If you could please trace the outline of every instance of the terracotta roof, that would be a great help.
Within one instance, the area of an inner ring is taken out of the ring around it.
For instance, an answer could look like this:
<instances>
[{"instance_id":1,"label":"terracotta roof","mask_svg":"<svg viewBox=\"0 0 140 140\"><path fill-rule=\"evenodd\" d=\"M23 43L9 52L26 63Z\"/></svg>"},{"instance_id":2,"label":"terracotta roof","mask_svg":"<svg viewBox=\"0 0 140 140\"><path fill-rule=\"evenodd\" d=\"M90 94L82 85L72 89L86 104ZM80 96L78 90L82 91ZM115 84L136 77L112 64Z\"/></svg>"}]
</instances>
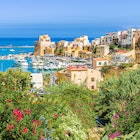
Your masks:
<instances>
[{"instance_id":1,"label":"terracotta roof","mask_svg":"<svg viewBox=\"0 0 140 140\"><path fill-rule=\"evenodd\" d=\"M87 67L85 66L77 66L79 65L76 66L72 65L74 66L69 66L68 65L67 70L75 71L79 70L78 71L82 70L80 71L86 71L87 69Z\"/></svg>"},{"instance_id":2,"label":"terracotta roof","mask_svg":"<svg viewBox=\"0 0 140 140\"><path fill-rule=\"evenodd\" d=\"M126 53L128 51L124 50L118 50L119 53Z\"/></svg>"}]
</instances>

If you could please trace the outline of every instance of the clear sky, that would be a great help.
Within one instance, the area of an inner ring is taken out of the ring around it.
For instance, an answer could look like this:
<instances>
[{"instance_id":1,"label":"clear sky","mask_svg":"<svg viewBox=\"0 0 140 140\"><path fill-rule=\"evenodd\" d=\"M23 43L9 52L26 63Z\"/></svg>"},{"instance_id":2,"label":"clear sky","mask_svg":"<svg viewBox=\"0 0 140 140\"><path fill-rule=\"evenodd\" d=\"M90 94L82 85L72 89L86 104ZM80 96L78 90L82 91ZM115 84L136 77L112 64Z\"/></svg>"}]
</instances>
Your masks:
<instances>
[{"instance_id":1,"label":"clear sky","mask_svg":"<svg viewBox=\"0 0 140 140\"><path fill-rule=\"evenodd\" d=\"M130 27L140 27L140 0L0 0L0 37L37 37L41 34L48 34L52 37L75 37L86 34L90 37L97 37L103 35L107 32L112 31L124 30Z\"/></svg>"}]
</instances>

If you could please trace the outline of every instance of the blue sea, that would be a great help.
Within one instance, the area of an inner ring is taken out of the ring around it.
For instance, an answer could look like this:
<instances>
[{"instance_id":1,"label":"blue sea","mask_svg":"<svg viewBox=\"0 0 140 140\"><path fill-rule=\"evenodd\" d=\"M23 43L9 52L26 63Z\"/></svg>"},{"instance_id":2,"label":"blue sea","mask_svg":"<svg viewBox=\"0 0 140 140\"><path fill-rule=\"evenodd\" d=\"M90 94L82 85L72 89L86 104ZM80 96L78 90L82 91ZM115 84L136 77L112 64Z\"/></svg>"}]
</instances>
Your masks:
<instances>
[{"instance_id":1,"label":"blue sea","mask_svg":"<svg viewBox=\"0 0 140 140\"><path fill-rule=\"evenodd\" d=\"M37 39L39 38L0 38L0 56L6 56L10 54L22 54L33 53L34 51L34 42L39 40ZM0 60L0 71L4 72L5 71L9 68L14 68L16 67L13 67L14 63L14 61L12 60ZM51 41L55 42L59 42L61 40L72 41L75 39L73 38L52 38ZM33 67L29 67L27 68L21 68L25 71L34 72L32 73L36 72L40 72L40 70L36 69L31 68ZM11 51L9 50L13 49L16 51ZM92 39L93 38L89 38L90 42Z\"/></svg>"}]
</instances>

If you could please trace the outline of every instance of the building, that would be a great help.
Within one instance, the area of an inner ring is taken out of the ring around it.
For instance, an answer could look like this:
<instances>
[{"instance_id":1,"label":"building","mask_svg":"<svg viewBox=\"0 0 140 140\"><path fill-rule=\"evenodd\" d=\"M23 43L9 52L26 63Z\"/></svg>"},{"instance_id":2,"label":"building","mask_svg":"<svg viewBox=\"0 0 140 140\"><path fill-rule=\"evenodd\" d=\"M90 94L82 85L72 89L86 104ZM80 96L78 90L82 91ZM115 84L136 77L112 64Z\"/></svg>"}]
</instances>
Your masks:
<instances>
[{"instance_id":1,"label":"building","mask_svg":"<svg viewBox=\"0 0 140 140\"><path fill-rule=\"evenodd\" d=\"M135 62L140 64L140 39L139 37L137 44L135 46Z\"/></svg>"},{"instance_id":2,"label":"building","mask_svg":"<svg viewBox=\"0 0 140 140\"><path fill-rule=\"evenodd\" d=\"M84 46L90 46L91 45L89 41L88 36L81 36L81 37L74 39L74 40L73 44L76 45L83 47Z\"/></svg>"},{"instance_id":3,"label":"building","mask_svg":"<svg viewBox=\"0 0 140 140\"><path fill-rule=\"evenodd\" d=\"M81 49L78 53L78 57L81 58L92 58L93 54L93 46L89 45L91 46L83 46L82 51Z\"/></svg>"},{"instance_id":4,"label":"building","mask_svg":"<svg viewBox=\"0 0 140 140\"><path fill-rule=\"evenodd\" d=\"M78 57L78 53L81 49L82 48L77 45L72 45L71 42L68 46L63 49L63 56L70 57Z\"/></svg>"},{"instance_id":5,"label":"building","mask_svg":"<svg viewBox=\"0 0 140 140\"><path fill-rule=\"evenodd\" d=\"M100 45L105 45L105 36L101 36L100 39Z\"/></svg>"},{"instance_id":6,"label":"building","mask_svg":"<svg viewBox=\"0 0 140 140\"><path fill-rule=\"evenodd\" d=\"M125 50L121 50L121 51L116 52L118 53L112 54L112 58L113 62L120 63L118 62L123 63L133 63L134 61L134 57L133 59L134 55L134 50L127 52Z\"/></svg>"},{"instance_id":7,"label":"building","mask_svg":"<svg viewBox=\"0 0 140 140\"><path fill-rule=\"evenodd\" d=\"M97 89L98 85L98 84L102 79L100 71L94 70L95 69L90 69L85 66L68 66L66 70L66 76L70 78L71 82L73 82L75 84L81 85L85 85L88 89L92 90Z\"/></svg>"},{"instance_id":8,"label":"building","mask_svg":"<svg viewBox=\"0 0 140 140\"><path fill-rule=\"evenodd\" d=\"M49 36L47 35L43 35L39 37L39 41L35 42L35 46L34 53L35 56L44 56L46 54L52 54L50 55L54 54L54 51L56 46L54 42L51 42L51 40Z\"/></svg>"},{"instance_id":9,"label":"building","mask_svg":"<svg viewBox=\"0 0 140 140\"><path fill-rule=\"evenodd\" d=\"M35 88L42 88L43 86L43 74L41 73L32 73L31 76L31 83L34 89Z\"/></svg>"},{"instance_id":10,"label":"building","mask_svg":"<svg viewBox=\"0 0 140 140\"><path fill-rule=\"evenodd\" d=\"M100 44L100 38L94 38L96 39L92 40L92 45L95 46Z\"/></svg>"},{"instance_id":11,"label":"building","mask_svg":"<svg viewBox=\"0 0 140 140\"><path fill-rule=\"evenodd\" d=\"M95 69L99 69L104 66L107 65L109 65L109 60L105 58L93 58L92 65L94 70Z\"/></svg>"},{"instance_id":12,"label":"building","mask_svg":"<svg viewBox=\"0 0 140 140\"><path fill-rule=\"evenodd\" d=\"M118 42L120 34L121 34L120 30L119 32L110 32L105 35L105 44L109 44L108 45L117 41Z\"/></svg>"},{"instance_id":13,"label":"building","mask_svg":"<svg viewBox=\"0 0 140 140\"><path fill-rule=\"evenodd\" d=\"M108 55L109 51L109 46L107 45L100 45L96 46L96 55L95 53L96 57L103 57L107 55Z\"/></svg>"}]
</instances>

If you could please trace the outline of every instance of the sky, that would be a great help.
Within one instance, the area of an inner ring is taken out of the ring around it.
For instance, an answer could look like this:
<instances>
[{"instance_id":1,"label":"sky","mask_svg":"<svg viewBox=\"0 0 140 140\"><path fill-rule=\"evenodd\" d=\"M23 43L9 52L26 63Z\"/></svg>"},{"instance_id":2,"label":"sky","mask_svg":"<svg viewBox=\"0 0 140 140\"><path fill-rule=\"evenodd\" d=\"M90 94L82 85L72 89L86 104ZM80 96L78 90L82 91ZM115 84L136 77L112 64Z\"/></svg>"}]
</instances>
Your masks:
<instances>
[{"instance_id":1,"label":"sky","mask_svg":"<svg viewBox=\"0 0 140 140\"><path fill-rule=\"evenodd\" d=\"M43 34L48 34L52 37L77 37L81 35L87 35L90 37L98 37L105 34L106 32L124 30L132 27L136 28L140 28L140 0L0 0L0 37L37 37Z\"/></svg>"}]
</instances>

